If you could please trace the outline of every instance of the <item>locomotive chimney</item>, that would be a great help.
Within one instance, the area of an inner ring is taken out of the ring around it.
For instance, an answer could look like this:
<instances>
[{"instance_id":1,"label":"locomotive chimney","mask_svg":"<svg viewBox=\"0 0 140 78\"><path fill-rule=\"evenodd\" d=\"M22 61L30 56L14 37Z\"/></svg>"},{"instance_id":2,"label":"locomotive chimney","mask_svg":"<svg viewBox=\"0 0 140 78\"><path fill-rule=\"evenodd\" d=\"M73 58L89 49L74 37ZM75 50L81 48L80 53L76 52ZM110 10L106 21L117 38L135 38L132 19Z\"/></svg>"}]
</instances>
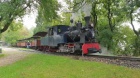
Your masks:
<instances>
[{"instance_id":1,"label":"locomotive chimney","mask_svg":"<svg viewBox=\"0 0 140 78\"><path fill-rule=\"evenodd\" d=\"M90 20L90 16L85 16L87 17L84 17L86 23L86 27L88 27Z\"/></svg>"},{"instance_id":2,"label":"locomotive chimney","mask_svg":"<svg viewBox=\"0 0 140 78\"><path fill-rule=\"evenodd\" d=\"M72 18L70 21L72 27L73 25L74 27L74 22Z\"/></svg>"}]
</instances>

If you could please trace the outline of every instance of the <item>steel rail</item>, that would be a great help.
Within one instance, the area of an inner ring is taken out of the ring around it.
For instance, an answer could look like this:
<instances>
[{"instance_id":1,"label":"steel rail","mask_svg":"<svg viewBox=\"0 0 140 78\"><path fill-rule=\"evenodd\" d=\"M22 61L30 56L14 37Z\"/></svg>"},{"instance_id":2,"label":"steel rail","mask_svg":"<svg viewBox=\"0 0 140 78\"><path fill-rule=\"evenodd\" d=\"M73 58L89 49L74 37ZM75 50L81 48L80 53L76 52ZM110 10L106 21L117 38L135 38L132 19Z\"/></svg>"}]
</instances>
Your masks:
<instances>
[{"instance_id":1,"label":"steel rail","mask_svg":"<svg viewBox=\"0 0 140 78\"><path fill-rule=\"evenodd\" d=\"M114 56L102 55L86 55L86 57L96 57L101 58L114 59L123 60L136 61L140 61L140 57L135 57L123 56Z\"/></svg>"}]
</instances>

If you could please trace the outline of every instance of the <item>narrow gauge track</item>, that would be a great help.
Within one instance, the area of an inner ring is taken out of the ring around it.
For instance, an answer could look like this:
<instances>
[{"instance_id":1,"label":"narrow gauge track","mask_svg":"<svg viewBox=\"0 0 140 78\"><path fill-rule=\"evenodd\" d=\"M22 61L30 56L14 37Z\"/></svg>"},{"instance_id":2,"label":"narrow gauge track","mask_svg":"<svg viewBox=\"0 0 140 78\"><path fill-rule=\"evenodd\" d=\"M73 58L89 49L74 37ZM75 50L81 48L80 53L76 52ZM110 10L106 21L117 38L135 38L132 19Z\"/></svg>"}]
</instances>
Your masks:
<instances>
[{"instance_id":1,"label":"narrow gauge track","mask_svg":"<svg viewBox=\"0 0 140 78\"><path fill-rule=\"evenodd\" d=\"M131 68L136 68L140 69L140 58L135 57L131 57L117 56L113 56L99 55L91 55L93 56L89 55L87 56L85 56L84 59L92 61L103 62L109 64L113 64L121 66L123 66Z\"/></svg>"},{"instance_id":2,"label":"narrow gauge track","mask_svg":"<svg viewBox=\"0 0 140 78\"><path fill-rule=\"evenodd\" d=\"M113 64L121 66L123 66L131 68L136 68L140 69L140 58L136 57L132 57L120 56L114 56L100 55L83 55L85 56L72 54L64 53L59 53L49 52L48 54L58 55L63 56L70 57L77 60L81 60L92 61L101 62L109 64Z\"/></svg>"},{"instance_id":3,"label":"narrow gauge track","mask_svg":"<svg viewBox=\"0 0 140 78\"><path fill-rule=\"evenodd\" d=\"M85 56L92 57L105 58L109 59L113 59L124 60L135 61L139 61L140 63L140 58L138 57L134 57L122 56L113 56L101 55L87 55Z\"/></svg>"}]
</instances>

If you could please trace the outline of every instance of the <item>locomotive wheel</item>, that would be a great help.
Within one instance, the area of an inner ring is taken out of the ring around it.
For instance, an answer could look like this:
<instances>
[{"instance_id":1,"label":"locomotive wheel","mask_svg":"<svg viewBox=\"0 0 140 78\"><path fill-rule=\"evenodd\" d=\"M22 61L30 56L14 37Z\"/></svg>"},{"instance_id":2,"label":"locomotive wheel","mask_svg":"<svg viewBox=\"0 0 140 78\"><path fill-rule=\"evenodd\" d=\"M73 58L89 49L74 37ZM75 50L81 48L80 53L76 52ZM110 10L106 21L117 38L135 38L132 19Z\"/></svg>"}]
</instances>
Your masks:
<instances>
[{"instance_id":1,"label":"locomotive wheel","mask_svg":"<svg viewBox=\"0 0 140 78\"><path fill-rule=\"evenodd\" d=\"M75 49L74 54L79 55L83 54L82 53L82 51L80 50L76 50Z\"/></svg>"}]
</instances>

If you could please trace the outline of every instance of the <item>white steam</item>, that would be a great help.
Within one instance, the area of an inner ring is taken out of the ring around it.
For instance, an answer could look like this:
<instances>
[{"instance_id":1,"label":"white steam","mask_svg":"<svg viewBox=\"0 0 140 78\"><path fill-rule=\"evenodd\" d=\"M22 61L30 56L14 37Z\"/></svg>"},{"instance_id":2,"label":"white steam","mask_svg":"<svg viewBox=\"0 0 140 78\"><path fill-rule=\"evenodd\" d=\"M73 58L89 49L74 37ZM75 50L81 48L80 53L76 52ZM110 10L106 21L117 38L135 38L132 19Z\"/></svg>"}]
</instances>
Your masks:
<instances>
[{"instance_id":1,"label":"white steam","mask_svg":"<svg viewBox=\"0 0 140 78\"><path fill-rule=\"evenodd\" d=\"M90 16L91 15L92 5L91 3L82 3L84 4L80 6L82 6L77 12L73 13L72 14L71 19L78 20L82 20L83 16L82 18L82 12L83 12L85 16Z\"/></svg>"}]
</instances>

